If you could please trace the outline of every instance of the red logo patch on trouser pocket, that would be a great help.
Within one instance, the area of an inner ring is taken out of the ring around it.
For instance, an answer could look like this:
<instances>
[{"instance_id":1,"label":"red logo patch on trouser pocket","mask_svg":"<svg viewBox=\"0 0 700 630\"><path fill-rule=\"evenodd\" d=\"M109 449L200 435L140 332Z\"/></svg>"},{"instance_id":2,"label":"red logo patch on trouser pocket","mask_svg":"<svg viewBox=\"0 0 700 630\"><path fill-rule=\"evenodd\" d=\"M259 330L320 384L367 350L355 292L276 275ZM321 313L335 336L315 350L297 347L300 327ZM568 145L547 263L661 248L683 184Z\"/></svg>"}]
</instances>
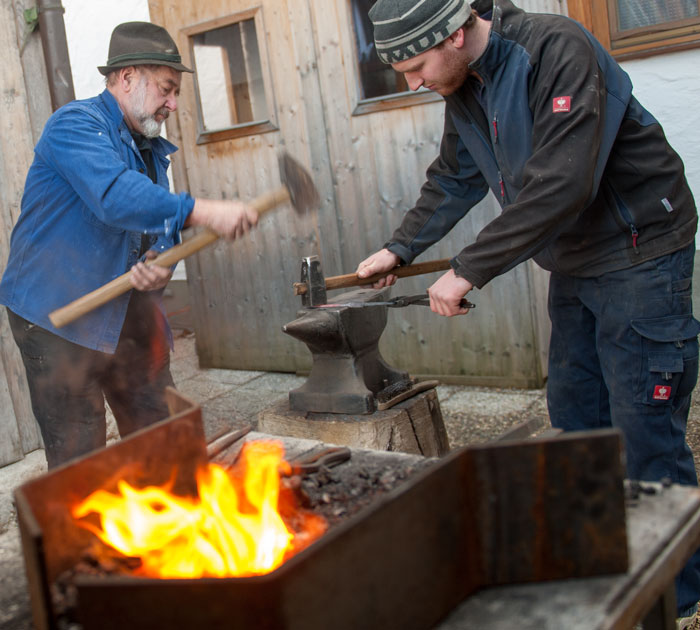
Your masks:
<instances>
[{"instance_id":1,"label":"red logo patch on trouser pocket","mask_svg":"<svg viewBox=\"0 0 700 630\"><path fill-rule=\"evenodd\" d=\"M653 399L656 400L669 400L671 396L671 387L663 385L657 385L654 390Z\"/></svg>"}]
</instances>

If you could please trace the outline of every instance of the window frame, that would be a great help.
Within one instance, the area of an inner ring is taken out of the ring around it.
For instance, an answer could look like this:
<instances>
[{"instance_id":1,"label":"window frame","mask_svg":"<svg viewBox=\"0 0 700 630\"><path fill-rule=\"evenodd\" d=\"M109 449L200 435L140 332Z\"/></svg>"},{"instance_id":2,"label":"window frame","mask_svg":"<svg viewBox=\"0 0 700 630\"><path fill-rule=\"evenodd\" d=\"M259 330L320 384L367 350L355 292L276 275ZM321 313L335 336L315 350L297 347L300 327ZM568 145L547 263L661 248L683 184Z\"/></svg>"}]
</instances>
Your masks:
<instances>
[{"instance_id":1,"label":"window frame","mask_svg":"<svg viewBox=\"0 0 700 630\"><path fill-rule=\"evenodd\" d=\"M568 0L568 15L585 26L617 60L623 60L647 57L654 55L700 47L700 17L689 19L670 27L660 25L625 31L624 36L617 31L616 22L617 9L616 0Z\"/></svg>"},{"instance_id":2,"label":"window frame","mask_svg":"<svg viewBox=\"0 0 700 630\"><path fill-rule=\"evenodd\" d=\"M230 127L210 131L205 129L197 72L194 73L197 135L196 141L198 145L232 139L279 130L277 118L273 88L270 72L269 58L266 47L266 38L262 15L262 7L258 6L250 9L196 24L181 29L181 33L187 38L187 45L192 66L196 70L194 50L194 40L197 35L252 19L254 20L258 50L259 54L268 116L266 120L258 120L237 124Z\"/></svg>"},{"instance_id":3,"label":"window frame","mask_svg":"<svg viewBox=\"0 0 700 630\"><path fill-rule=\"evenodd\" d=\"M348 0L344 3L346 12L346 18L345 22L347 26L349 41L352 47L355 89L352 116L357 116L394 109L442 101L443 97L438 94L428 90L420 90L416 92L407 91L369 98L362 98L363 89L354 19L352 8L352 0Z\"/></svg>"}]
</instances>

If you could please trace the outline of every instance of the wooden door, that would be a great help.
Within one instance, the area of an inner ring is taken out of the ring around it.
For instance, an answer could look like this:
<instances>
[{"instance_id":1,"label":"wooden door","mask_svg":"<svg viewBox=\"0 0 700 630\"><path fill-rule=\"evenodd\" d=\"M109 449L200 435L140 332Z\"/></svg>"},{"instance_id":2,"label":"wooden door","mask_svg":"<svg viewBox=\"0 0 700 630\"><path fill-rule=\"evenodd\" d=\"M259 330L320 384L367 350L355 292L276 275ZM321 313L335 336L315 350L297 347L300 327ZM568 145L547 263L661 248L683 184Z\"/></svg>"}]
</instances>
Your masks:
<instances>
[{"instance_id":1,"label":"wooden door","mask_svg":"<svg viewBox=\"0 0 700 630\"><path fill-rule=\"evenodd\" d=\"M187 0L149 1L152 21L164 25L176 39L186 65L193 65L192 40L202 28L210 30L236 19L255 20L270 120L232 134L220 133L204 142L194 80L184 75L178 113L168 121L168 137L182 148L174 157L174 179L177 190L188 190L193 196L251 199L280 185L277 151L287 150L310 171L322 197L319 211L298 217L288 205L266 215L251 235L233 244L221 242L186 261L200 363L204 366L249 369L296 371L308 363L307 351L281 332L282 326L295 317L299 299L293 296L292 284L299 279L301 258L311 252L320 254L332 269L341 267L334 191L323 124L313 39L306 0L275 0L253 5L247 0L211 0L197 4ZM227 93L230 87L222 76L221 91Z\"/></svg>"},{"instance_id":2,"label":"wooden door","mask_svg":"<svg viewBox=\"0 0 700 630\"><path fill-rule=\"evenodd\" d=\"M363 101L360 89L351 0L262 0L252 7L247 0L210 0L203 4L180 0L148 0L153 21L164 25L176 39L186 64L193 64L192 41L206 31L240 18L255 19L265 80L269 119L250 126L247 135L206 130L199 119L201 111L193 79L185 75L178 113L168 121L168 136L183 149L174 157L175 185L197 196L252 198L279 184L275 152L284 147L311 171L323 201L317 213L297 217L287 206L265 217L252 235L233 245L220 243L186 261L199 353L202 366L241 369L303 371L311 365L307 347L281 333L281 326L295 318L300 301L292 292L304 256L319 254L326 276L352 272L360 260L382 246L416 198L427 167L437 154L443 125L443 103L428 96L403 100L388 109L375 101ZM393 311L380 345L387 361L416 375L436 375L446 381L519 386L540 386L544 378L548 323L545 310L546 275L527 262L472 296L478 307L467 317L444 319L419 306ZM490 197L471 212L446 239L422 255L421 260L449 257L459 252L500 209ZM395 295L423 292L439 276L401 280L394 290ZM230 86L221 78L222 102L231 102ZM558 7L558 0L539 0L538 4L549 3Z\"/></svg>"}]
</instances>

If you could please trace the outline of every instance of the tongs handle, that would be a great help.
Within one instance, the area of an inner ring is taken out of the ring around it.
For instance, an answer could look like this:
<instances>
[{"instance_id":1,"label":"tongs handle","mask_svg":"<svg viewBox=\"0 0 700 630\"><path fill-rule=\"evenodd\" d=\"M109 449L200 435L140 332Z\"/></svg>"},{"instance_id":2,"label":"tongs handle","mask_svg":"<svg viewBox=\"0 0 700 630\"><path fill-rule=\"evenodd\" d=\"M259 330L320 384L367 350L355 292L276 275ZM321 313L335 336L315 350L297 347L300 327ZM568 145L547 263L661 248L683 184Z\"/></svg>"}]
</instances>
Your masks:
<instances>
[{"instance_id":1,"label":"tongs handle","mask_svg":"<svg viewBox=\"0 0 700 630\"><path fill-rule=\"evenodd\" d=\"M307 474L318 471L323 466L330 467L346 461L351 458L351 450L346 447L330 447L320 451L297 459L290 462L291 466L292 474L299 475Z\"/></svg>"},{"instance_id":2,"label":"tongs handle","mask_svg":"<svg viewBox=\"0 0 700 630\"><path fill-rule=\"evenodd\" d=\"M407 296L400 296L390 300L388 306L391 307L402 307L410 305L417 305L430 306L430 299L428 294L419 294L421 295ZM475 308L476 305L470 302L466 298L462 298L459 304L460 308L465 308L470 309Z\"/></svg>"}]
</instances>

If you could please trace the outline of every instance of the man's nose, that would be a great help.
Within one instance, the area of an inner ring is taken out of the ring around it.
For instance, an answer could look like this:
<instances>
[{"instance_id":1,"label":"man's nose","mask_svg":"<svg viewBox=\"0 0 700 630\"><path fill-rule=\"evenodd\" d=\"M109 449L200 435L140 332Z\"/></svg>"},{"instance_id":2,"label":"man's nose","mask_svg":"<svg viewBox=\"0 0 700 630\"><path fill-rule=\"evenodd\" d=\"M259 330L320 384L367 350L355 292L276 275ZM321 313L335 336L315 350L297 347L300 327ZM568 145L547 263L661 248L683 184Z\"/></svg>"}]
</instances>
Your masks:
<instances>
[{"instance_id":1,"label":"man's nose","mask_svg":"<svg viewBox=\"0 0 700 630\"><path fill-rule=\"evenodd\" d=\"M169 96L166 101L165 106L169 111L174 112L176 111L177 107L177 97L175 96Z\"/></svg>"},{"instance_id":2,"label":"man's nose","mask_svg":"<svg viewBox=\"0 0 700 630\"><path fill-rule=\"evenodd\" d=\"M408 85L411 91L415 91L419 89L423 85L424 81L421 77L415 74L410 73L406 73L405 76Z\"/></svg>"}]
</instances>

